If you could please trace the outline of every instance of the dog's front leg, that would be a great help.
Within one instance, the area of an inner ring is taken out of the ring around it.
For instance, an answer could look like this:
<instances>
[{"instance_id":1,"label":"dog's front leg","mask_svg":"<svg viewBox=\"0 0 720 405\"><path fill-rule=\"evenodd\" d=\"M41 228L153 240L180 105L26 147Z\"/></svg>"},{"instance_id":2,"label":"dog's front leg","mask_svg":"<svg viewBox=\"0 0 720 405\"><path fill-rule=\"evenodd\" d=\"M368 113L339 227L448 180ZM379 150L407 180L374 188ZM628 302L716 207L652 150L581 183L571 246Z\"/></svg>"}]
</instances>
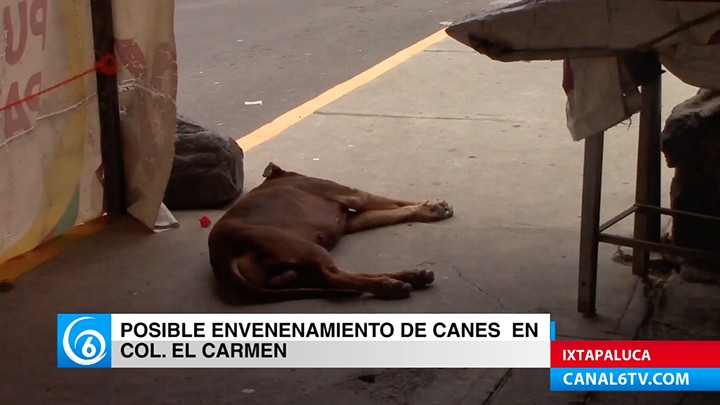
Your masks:
<instances>
[{"instance_id":1,"label":"dog's front leg","mask_svg":"<svg viewBox=\"0 0 720 405\"><path fill-rule=\"evenodd\" d=\"M360 231L403 223L412 222L431 222L443 220L453 216L453 209L446 201L427 201L419 204L388 210L370 210L351 213L347 218L345 229L345 233L352 233Z\"/></svg>"},{"instance_id":2,"label":"dog's front leg","mask_svg":"<svg viewBox=\"0 0 720 405\"><path fill-rule=\"evenodd\" d=\"M385 210L392 210L404 207L421 204L421 202L403 200L395 199L379 196L366 192L358 190L354 190L354 192L347 194L343 194L331 197L346 208L356 211Z\"/></svg>"}]
</instances>

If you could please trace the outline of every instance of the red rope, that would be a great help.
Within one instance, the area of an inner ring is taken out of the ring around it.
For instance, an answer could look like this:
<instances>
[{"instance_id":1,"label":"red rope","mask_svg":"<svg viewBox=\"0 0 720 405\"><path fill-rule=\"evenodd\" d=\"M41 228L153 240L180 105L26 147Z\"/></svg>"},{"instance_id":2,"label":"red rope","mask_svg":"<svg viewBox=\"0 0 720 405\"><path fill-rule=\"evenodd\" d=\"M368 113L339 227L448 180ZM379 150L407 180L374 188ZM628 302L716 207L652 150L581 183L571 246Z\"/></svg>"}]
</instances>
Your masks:
<instances>
[{"instance_id":1,"label":"red rope","mask_svg":"<svg viewBox=\"0 0 720 405\"><path fill-rule=\"evenodd\" d=\"M105 55L96 61L93 67L60 82L8 104L0 108L0 112L13 108L35 98L36 98L53 90L79 79L86 75L97 71L104 74L109 75L117 73L118 70L114 55Z\"/></svg>"}]
</instances>

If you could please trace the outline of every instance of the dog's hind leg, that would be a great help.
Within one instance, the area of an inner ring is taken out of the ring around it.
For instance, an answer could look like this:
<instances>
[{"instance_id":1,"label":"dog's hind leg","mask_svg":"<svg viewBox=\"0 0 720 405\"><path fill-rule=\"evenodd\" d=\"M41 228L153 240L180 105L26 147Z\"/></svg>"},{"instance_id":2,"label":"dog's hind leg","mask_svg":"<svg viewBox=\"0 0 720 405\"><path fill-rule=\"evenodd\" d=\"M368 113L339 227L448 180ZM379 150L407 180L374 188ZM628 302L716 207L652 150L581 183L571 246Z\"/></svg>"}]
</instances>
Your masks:
<instances>
[{"instance_id":1,"label":"dog's hind leg","mask_svg":"<svg viewBox=\"0 0 720 405\"><path fill-rule=\"evenodd\" d=\"M407 298L414 287L411 284L401 280L383 275L377 275L349 272L334 266L322 268L322 271L328 284L335 288L342 289L351 289L369 293L379 298L392 299Z\"/></svg>"},{"instance_id":2,"label":"dog's hind leg","mask_svg":"<svg viewBox=\"0 0 720 405\"><path fill-rule=\"evenodd\" d=\"M241 291L252 296L252 298L258 301L281 301L320 298L342 298L361 295L360 291L348 289L339 289L324 287L301 287L293 286L298 277L297 270L287 270L268 278L266 282L258 280L247 279L253 269L259 269L260 265L257 263L257 259L250 256L243 256L233 260L230 265L234 276L234 284L241 287Z\"/></svg>"},{"instance_id":3,"label":"dog's hind leg","mask_svg":"<svg viewBox=\"0 0 720 405\"><path fill-rule=\"evenodd\" d=\"M449 218L453 215L453 210L451 206L444 201L427 201L416 205L406 206L390 210L374 210L354 212L348 215L345 228L345 233L352 233L360 231L403 223L414 222L431 222L438 221Z\"/></svg>"},{"instance_id":4,"label":"dog's hind leg","mask_svg":"<svg viewBox=\"0 0 720 405\"><path fill-rule=\"evenodd\" d=\"M296 299L322 296L325 289L330 296L355 291L369 293L382 298L406 298L412 289L412 284L393 278L374 275L370 276L348 272L336 266L330 253L324 248L316 244L274 228L259 226L247 226L238 231L245 235L244 242L247 252L232 259L230 265L231 281L258 299Z\"/></svg>"},{"instance_id":5,"label":"dog's hind leg","mask_svg":"<svg viewBox=\"0 0 720 405\"><path fill-rule=\"evenodd\" d=\"M378 210L362 211L349 214L346 221L345 230L347 234L375 228L410 222L432 222L450 218L453 214L453 208L443 201L434 201L388 210ZM391 278L409 284L415 289L425 288L434 281L434 273L429 270L419 268L379 274L365 273L355 273L362 277Z\"/></svg>"}]
</instances>

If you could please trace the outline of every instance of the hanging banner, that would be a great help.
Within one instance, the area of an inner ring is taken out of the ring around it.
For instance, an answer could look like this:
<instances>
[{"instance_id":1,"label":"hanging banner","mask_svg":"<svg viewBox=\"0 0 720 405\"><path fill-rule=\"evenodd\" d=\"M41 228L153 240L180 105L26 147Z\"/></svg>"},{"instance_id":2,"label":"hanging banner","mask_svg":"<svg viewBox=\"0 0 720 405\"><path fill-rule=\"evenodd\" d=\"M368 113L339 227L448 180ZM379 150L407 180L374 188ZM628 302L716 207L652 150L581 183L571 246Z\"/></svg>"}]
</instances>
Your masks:
<instances>
[{"instance_id":1,"label":"hanging banner","mask_svg":"<svg viewBox=\"0 0 720 405\"><path fill-rule=\"evenodd\" d=\"M4 51L4 57L0 64L0 221L0 263L32 249L42 242L59 234L77 224L99 217L103 211L103 191L101 181L100 133L96 93L92 28L89 1L83 0L5 0L0 2L0 14L5 35L0 37L0 46Z\"/></svg>"},{"instance_id":2,"label":"hanging banner","mask_svg":"<svg viewBox=\"0 0 720 405\"><path fill-rule=\"evenodd\" d=\"M0 264L29 250L77 225L99 217L103 214L103 170L101 157L95 58L90 0L0 0L0 19L5 35L0 37L4 57L0 64L0 215ZM121 130L129 213L153 230L174 228L178 223L162 203L173 161L176 118L177 69L174 36L174 2L170 0L145 1L137 0L113 1L121 119Z\"/></svg>"},{"instance_id":3,"label":"hanging banner","mask_svg":"<svg viewBox=\"0 0 720 405\"><path fill-rule=\"evenodd\" d=\"M118 74L121 126L128 206L129 213L151 229L160 230L176 227L178 223L162 203L172 167L176 126L177 67L174 35L174 0L113 0L113 12L116 47L120 68Z\"/></svg>"}]
</instances>

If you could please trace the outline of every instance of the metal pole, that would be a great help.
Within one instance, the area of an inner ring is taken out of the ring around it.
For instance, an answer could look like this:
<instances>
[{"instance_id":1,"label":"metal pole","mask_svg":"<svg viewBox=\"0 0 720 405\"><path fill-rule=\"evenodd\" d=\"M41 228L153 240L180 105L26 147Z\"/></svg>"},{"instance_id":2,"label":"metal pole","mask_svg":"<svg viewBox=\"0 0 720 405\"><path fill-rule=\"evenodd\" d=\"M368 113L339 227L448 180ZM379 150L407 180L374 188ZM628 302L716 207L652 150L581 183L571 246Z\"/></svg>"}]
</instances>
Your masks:
<instances>
[{"instance_id":1,"label":"metal pole","mask_svg":"<svg viewBox=\"0 0 720 405\"><path fill-rule=\"evenodd\" d=\"M642 102L639 133L636 190L636 204L660 207L661 201L661 141L660 137L661 127L661 76L658 75L641 88ZM647 210L639 210L635 213L634 230L634 238L645 241L654 242L659 242L661 230L660 213ZM644 278L647 274L650 253L647 249L633 249L633 263L632 270L634 275ZM657 58L655 63L659 64Z\"/></svg>"},{"instance_id":2,"label":"metal pole","mask_svg":"<svg viewBox=\"0 0 720 405\"><path fill-rule=\"evenodd\" d=\"M578 311L588 316L593 316L596 312L596 303L600 217L603 162L604 133L600 133L584 139L584 162L580 238L578 302Z\"/></svg>"},{"instance_id":3,"label":"metal pole","mask_svg":"<svg viewBox=\"0 0 720 405\"><path fill-rule=\"evenodd\" d=\"M112 0L91 0L91 11L96 64L105 66L105 69L98 69L96 73L97 81L97 97L98 101L101 132L101 150L104 173L104 194L105 206L108 214L121 215L126 212L126 204L124 166L120 130L119 106L115 56L115 43L113 21Z\"/></svg>"}]
</instances>

